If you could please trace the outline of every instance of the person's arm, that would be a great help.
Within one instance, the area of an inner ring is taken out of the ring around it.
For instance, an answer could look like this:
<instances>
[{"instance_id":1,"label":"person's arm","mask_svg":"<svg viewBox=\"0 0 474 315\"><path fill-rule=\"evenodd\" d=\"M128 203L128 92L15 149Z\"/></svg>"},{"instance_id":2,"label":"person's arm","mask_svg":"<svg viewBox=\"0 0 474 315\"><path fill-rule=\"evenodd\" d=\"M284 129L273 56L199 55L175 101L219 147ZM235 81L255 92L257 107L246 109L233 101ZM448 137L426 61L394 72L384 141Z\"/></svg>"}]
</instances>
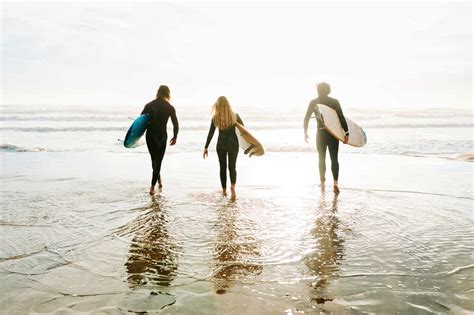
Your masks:
<instances>
[{"instance_id":1,"label":"person's arm","mask_svg":"<svg viewBox=\"0 0 474 315\"><path fill-rule=\"evenodd\" d=\"M243 126L245 126L241 118L238 114L236 114L236 118L237 122Z\"/></svg>"},{"instance_id":2,"label":"person's arm","mask_svg":"<svg viewBox=\"0 0 474 315\"><path fill-rule=\"evenodd\" d=\"M204 150L203 157L204 158L206 158L208 154L208 148L212 139L213 136L216 128L212 120L211 119L211 123L207 138L207 139Z\"/></svg>"},{"instance_id":3,"label":"person's arm","mask_svg":"<svg viewBox=\"0 0 474 315\"><path fill-rule=\"evenodd\" d=\"M340 102L337 102L336 111L342 127L345 133L344 143L347 143L349 135L349 132L347 122L345 118L341 107L339 103Z\"/></svg>"},{"instance_id":4,"label":"person's arm","mask_svg":"<svg viewBox=\"0 0 474 315\"><path fill-rule=\"evenodd\" d=\"M173 109L171 114L171 118L173 126L173 137L170 142L170 145L174 145L176 143L177 137L179 130L179 125L175 109Z\"/></svg>"},{"instance_id":5,"label":"person's arm","mask_svg":"<svg viewBox=\"0 0 474 315\"><path fill-rule=\"evenodd\" d=\"M140 116L145 114L148 115L147 127L147 129L149 125L150 127L150 117L151 115L150 106L147 105L149 104L145 105L140 115Z\"/></svg>"},{"instance_id":6,"label":"person's arm","mask_svg":"<svg viewBox=\"0 0 474 315\"><path fill-rule=\"evenodd\" d=\"M149 110L149 106L147 105L145 105L140 115L146 114L150 114Z\"/></svg>"},{"instance_id":7,"label":"person's arm","mask_svg":"<svg viewBox=\"0 0 474 315\"><path fill-rule=\"evenodd\" d=\"M308 127L309 121L311 117L314 112L314 109L313 102L311 101L308 106L306 114L304 120L304 132L305 140L307 143L309 139L308 132Z\"/></svg>"}]
</instances>

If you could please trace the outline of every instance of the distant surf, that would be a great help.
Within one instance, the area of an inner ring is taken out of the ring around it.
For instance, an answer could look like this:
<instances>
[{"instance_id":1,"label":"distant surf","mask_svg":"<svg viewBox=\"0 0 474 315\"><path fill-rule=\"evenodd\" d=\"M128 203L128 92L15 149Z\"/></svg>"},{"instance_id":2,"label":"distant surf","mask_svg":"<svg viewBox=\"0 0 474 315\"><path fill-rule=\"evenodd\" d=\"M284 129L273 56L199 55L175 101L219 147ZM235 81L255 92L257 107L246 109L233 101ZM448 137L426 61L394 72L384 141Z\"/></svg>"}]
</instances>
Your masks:
<instances>
[{"instance_id":1,"label":"distant surf","mask_svg":"<svg viewBox=\"0 0 474 315\"><path fill-rule=\"evenodd\" d=\"M106 107L84 106L48 106L20 105L16 106L0 105L1 114L0 121L0 131L2 135L0 152L82 152L147 153L146 146L126 151L117 140L124 138L130 124L129 117L135 117L140 114L141 106L117 106ZM469 110L457 109L405 109L381 108L377 109L344 107L345 115L356 120L371 140L363 149L340 145L341 154L388 155L448 158L472 163L472 150L474 143L471 137L473 125L472 114ZM309 132L311 140L306 144L303 135L303 119L306 109L305 104L298 108L272 109L261 107L236 107L246 125L265 147L268 153L315 153L316 122L311 120ZM201 105L195 107L177 106L180 129L177 145L170 149L168 153L201 152L210 124L209 108ZM169 125L168 135L172 131Z\"/></svg>"},{"instance_id":2,"label":"distant surf","mask_svg":"<svg viewBox=\"0 0 474 315\"><path fill-rule=\"evenodd\" d=\"M4 151L9 152L41 152L46 151L45 148L38 147L30 148L22 147L10 144L2 144L4 145L0 145L0 152Z\"/></svg>"}]
</instances>

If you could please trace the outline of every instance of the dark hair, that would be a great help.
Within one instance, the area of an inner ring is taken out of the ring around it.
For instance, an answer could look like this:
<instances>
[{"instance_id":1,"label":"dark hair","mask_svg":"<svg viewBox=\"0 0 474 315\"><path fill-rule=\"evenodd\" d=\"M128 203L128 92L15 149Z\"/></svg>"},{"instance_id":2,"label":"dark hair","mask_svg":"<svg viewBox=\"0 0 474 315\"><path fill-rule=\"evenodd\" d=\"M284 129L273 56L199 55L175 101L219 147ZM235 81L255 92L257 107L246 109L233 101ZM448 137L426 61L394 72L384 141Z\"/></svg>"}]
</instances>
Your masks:
<instances>
[{"instance_id":1,"label":"dark hair","mask_svg":"<svg viewBox=\"0 0 474 315\"><path fill-rule=\"evenodd\" d=\"M331 90L331 88L329 84L325 82L321 82L317 84L317 91L319 96L326 96L330 94Z\"/></svg>"},{"instance_id":2,"label":"dark hair","mask_svg":"<svg viewBox=\"0 0 474 315\"><path fill-rule=\"evenodd\" d=\"M160 85L157 92L157 98L168 100L170 99L170 91L169 87L165 85Z\"/></svg>"}]
</instances>

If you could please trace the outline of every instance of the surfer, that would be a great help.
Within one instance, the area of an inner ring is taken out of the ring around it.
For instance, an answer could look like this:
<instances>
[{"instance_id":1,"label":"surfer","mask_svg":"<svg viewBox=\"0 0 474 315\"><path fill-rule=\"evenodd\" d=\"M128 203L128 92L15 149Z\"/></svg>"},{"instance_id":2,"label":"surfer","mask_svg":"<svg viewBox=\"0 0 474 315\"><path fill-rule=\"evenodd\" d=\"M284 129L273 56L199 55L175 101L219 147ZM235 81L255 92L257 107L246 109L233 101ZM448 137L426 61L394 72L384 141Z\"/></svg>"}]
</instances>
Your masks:
<instances>
[{"instance_id":1,"label":"surfer","mask_svg":"<svg viewBox=\"0 0 474 315\"><path fill-rule=\"evenodd\" d=\"M232 199L236 199L236 194L235 189L237 173L236 170L236 162L239 150L239 144L235 129L235 125L237 122L243 125L243 123L239 115L233 111L226 97L220 96L213 106L211 123L203 154L204 160L208 155L208 148L214 134L216 127L219 129L219 134L216 149L220 166L220 177L223 194L226 195L227 179L227 166L229 171L231 186L231 195Z\"/></svg>"},{"instance_id":2,"label":"surfer","mask_svg":"<svg viewBox=\"0 0 474 315\"><path fill-rule=\"evenodd\" d=\"M338 181L339 171L338 155L339 141L329 133L325 129L321 121L317 118L317 125L318 129L316 137L316 141L319 160L319 170L321 186L324 190L326 167L326 148L328 148L331 161L331 169L334 181L334 192L339 193ZM318 97L310 102L304 120L304 133L306 143L309 139L308 132L308 126L309 120L314 113L318 117L316 104L322 104L328 106L336 111L345 134L344 143L348 143L349 133L347 123L338 100L328 96L331 91L330 84L323 82L318 84L317 85L317 89Z\"/></svg>"},{"instance_id":3,"label":"surfer","mask_svg":"<svg viewBox=\"0 0 474 315\"><path fill-rule=\"evenodd\" d=\"M161 85L158 90L156 99L145 105L145 106L141 114L149 114L149 121L146 133L146 143L151 157L153 170L150 191L149 190L150 195L155 195L155 186L158 180L160 190L163 186L162 179L160 173L162 161L166 150L167 140L167 123L170 116L173 124L173 137L168 144L172 145L176 144L179 126L175 108L169 103L170 97L170 91L169 87L165 85Z\"/></svg>"}]
</instances>

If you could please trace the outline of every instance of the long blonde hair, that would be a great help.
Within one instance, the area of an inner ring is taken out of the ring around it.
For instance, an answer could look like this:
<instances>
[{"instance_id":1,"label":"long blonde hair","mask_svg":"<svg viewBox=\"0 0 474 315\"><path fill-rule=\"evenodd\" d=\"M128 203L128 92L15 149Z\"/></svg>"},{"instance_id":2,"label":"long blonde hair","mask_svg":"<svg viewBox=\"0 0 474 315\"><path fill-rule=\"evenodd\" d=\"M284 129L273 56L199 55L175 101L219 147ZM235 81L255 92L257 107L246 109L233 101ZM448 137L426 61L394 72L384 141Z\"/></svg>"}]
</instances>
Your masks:
<instances>
[{"instance_id":1,"label":"long blonde hair","mask_svg":"<svg viewBox=\"0 0 474 315\"><path fill-rule=\"evenodd\" d=\"M218 129L223 130L227 129L235 124L237 120L236 115L233 111L226 97L221 95L217 100L213 106L212 111L212 120L214 124Z\"/></svg>"}]
</instances>

